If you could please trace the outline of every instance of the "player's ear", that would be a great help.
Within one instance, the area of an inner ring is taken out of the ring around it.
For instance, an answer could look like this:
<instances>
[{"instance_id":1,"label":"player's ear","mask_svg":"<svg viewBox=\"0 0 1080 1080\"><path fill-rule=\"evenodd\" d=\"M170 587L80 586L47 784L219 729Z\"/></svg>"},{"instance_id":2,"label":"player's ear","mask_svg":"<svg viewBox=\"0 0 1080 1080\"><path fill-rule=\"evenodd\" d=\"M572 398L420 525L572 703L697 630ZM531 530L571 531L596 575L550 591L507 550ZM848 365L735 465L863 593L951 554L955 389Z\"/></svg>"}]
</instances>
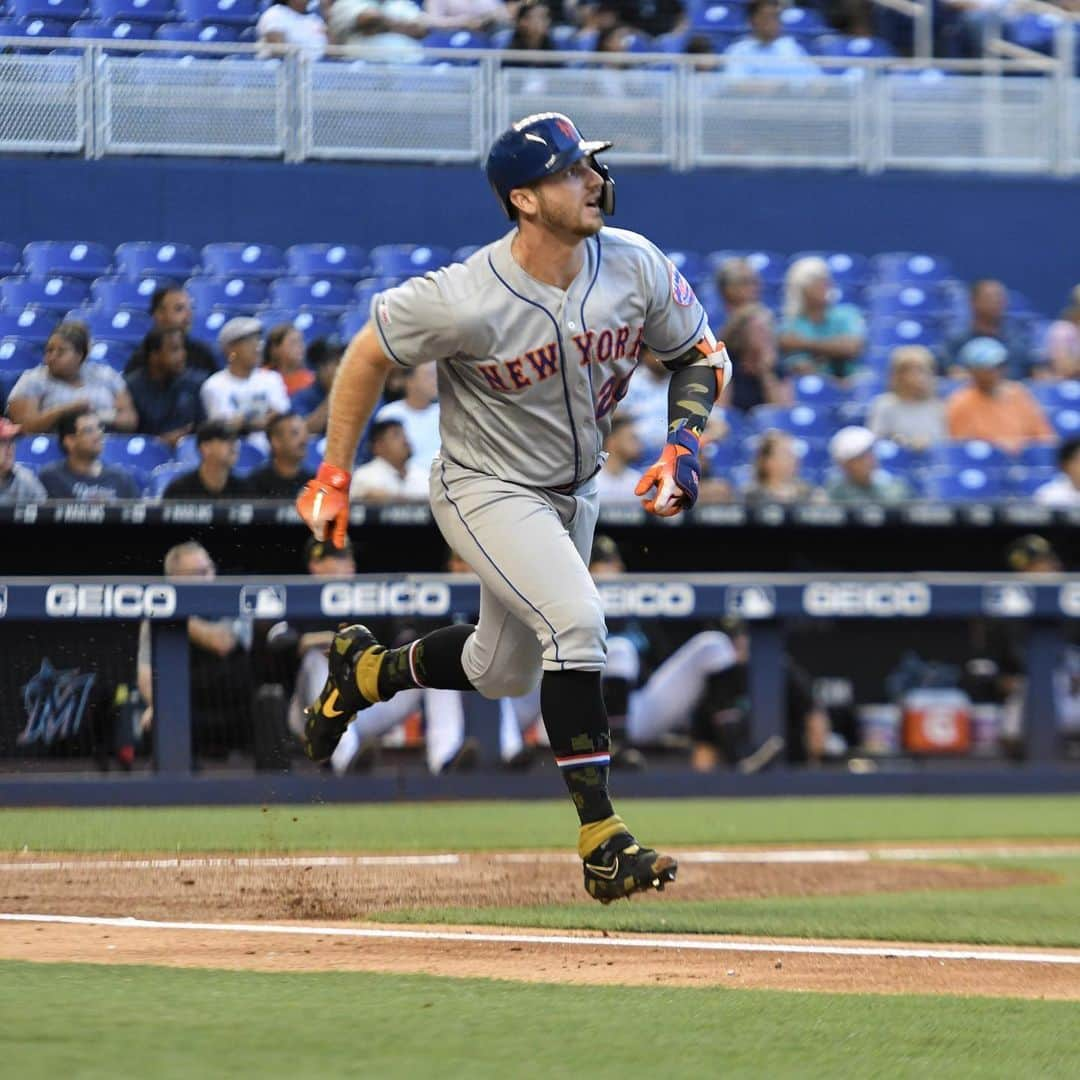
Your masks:
<instances>
[{"instance_id":1,"label":"player's ear","mask_svg":"<svg viewBox=\"0 0 1080 1080\"><path fill-rule=\"evenodd\" d=\"M533 214L537 211L537 201L535 193L531 188L524 187L512 189L508 196L512 207L520 214L524 213L528 215Z\"/></svg>"}]
</instances>

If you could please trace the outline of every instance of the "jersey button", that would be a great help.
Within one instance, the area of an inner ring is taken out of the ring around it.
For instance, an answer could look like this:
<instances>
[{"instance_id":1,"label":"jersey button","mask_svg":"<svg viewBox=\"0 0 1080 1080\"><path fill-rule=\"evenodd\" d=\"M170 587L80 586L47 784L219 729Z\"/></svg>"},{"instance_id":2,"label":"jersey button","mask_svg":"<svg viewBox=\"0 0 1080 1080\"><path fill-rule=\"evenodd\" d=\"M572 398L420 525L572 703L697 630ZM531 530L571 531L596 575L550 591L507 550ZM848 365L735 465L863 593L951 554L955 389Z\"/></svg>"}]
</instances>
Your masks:
<instances>
[{"instance_id":1,"label":"jersey button","mask_svg":"<svg viewBox=\"0 0 1080 1080\"><path fill-rule=\"evenodd\" d=\"M574 330L576 329L576 324L572 321L568 321L567 325L569 329Z\"/></svg>"}]
</instances>

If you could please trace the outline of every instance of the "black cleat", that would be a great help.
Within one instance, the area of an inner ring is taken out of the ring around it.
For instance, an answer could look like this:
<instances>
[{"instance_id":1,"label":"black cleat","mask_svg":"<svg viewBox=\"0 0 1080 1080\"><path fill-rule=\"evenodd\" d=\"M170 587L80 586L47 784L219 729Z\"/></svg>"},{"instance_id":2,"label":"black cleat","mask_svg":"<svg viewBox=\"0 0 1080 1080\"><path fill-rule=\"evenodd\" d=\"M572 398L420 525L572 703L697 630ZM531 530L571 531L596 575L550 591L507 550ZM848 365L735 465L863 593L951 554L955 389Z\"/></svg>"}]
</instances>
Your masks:
<instances>
[{"instance_id":1,"label":"black cleat","mask_svg":"<svg viewBox=\"0 0 1080 1080\"><path fill-rule=\"evenodd\" d=\"M355 624L340 628L334 635L329 652L328 677L316 701L305 710L305 752L310 759L320 763L329 759L352 717L379 700L377 686L379 669L386 651L366 626Z\"/></svg>"},{"instance_id":2,"label":"black cleat","mask_svg":"<svg viewBox=\"0 0 1080 1080\"><path fill-rule=\"evenodd\" d=\"M648 889L663 891L666 883L674 881L677 873L677 861L673 858L640 846L630 833L619 833L602 844L584 859L584 886L592 897L605 905L617 899L626 898L636 892Z\"/></svg>"}]
</instances>

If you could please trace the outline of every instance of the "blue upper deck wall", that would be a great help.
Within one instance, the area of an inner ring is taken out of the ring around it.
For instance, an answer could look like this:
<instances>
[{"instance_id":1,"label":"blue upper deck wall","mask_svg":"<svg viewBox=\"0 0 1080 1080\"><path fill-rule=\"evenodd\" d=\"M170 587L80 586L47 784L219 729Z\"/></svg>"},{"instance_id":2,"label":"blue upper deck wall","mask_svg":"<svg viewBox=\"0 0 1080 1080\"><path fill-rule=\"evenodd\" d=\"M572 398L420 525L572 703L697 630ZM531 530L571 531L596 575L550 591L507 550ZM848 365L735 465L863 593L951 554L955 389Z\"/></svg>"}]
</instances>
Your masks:
<instances>
[{"instance_id":1,"label":"blue upper deck wall","mask_svg":"<svg viewBox=\"0 0 1080 1080\"><path fill-rule=\"evenodd\" d=\"M937 174L888 174L879 176L799 170L767 171L707 170L684 174L617 166L618 213L611 223L645 233L662 246L703 251L746 247L791 252L808 249L837 249L870 254L891 249L949 254L962 277L996 276L1027 295L1042 311L1053 315L1063 306L1067 290L1080 281L1080 186L1075 181ZM494 239L508 226L478 167L212 161L153 158L99 161L8 158L0 160L0 239L22 244L33 239L82 239L114 244L131 239L162 239L196 244L224 240L253 240L283 245L306 241L435 243L453 247Z\"/></svg>"}]
</instances>

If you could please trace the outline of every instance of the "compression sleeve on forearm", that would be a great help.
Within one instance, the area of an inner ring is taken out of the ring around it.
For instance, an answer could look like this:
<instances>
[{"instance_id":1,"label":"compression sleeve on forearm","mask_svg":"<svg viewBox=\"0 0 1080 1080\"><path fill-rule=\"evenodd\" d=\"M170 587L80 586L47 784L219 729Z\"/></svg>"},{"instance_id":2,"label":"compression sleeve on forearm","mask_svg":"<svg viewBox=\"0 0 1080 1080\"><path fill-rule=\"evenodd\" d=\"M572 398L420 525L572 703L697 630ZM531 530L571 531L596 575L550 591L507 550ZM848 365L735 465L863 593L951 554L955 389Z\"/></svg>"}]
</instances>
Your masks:
<instances>
[{"instance_id":1,"label":"compression sleeve on forearm","mask_svg":"<svg viewBox=\"0 0 1080 1080\"><path fill-rule=\"evenodd\" d=\"M674 371L670 378L668 392L668 430L669 434L684 428L696 438L700 438L708 421L712 407L718 397L719 385L715 369L705 362Z\"/></svg>"}]
</instances>

